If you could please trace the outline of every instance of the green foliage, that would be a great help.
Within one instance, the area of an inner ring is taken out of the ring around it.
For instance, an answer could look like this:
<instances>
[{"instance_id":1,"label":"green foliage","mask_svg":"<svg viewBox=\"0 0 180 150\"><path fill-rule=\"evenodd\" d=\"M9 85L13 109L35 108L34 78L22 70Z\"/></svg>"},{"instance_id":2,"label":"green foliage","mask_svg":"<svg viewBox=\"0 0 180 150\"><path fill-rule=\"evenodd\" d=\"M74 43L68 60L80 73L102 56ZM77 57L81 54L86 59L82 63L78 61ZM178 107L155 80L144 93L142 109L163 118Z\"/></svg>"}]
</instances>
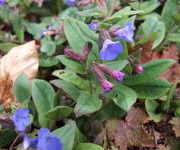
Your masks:
<instances>
[{"instance_id":1,"label":"green foliage","mask_svg":"<svg viewBox=\"0 0 180 150\"><path fill-rule=\"evenodd\" d=\"M79 143L76 148L76 150L86 150L84 149L89 150L104 150L104 148L103 148L98 145L90 143Z\"/></svg>"},{"instance_id":2,"label":"green foliage","mask_svg":"<svg viewBox=\"0 0 180 150\"><path fill-rule=\"evenodd\" d=\"M136 92L134 91L130 88L122 84L118 84L120 85L117 85L115 91L116 89L116 93L115 98L114 96L113 100L117 106L118 106L125 111L128 111L135 102L136 102L137 96Z\"/></svg>"},{"instance_id":3,"label":"green foliage","mask_svg":"<svg viewBox=\"0 0 180 150\"><path fill-rule=\"evenodd\" d=\"M63 144L63 150L72 150L73 145L75 137L76 131L76 126L75 122L69 122L69 123L62 127L53 131L52 134L53 135L59 137L60 141L61 140Z\"/></svg>"},{"instance_id":4,"label":"green foliage","mask_svg":"<svg viewBox=\"0 0 180 150\"><path fill-rule=\"evenodd\" d=\"M50 123L47 119L45 115L46 112L50 110L54 107L55 94L54 90L51 85L47 82L43 80L41 80L35 79L37 80L33 80L32 85L32 95L34 103L38 113L39 122L42 128L43 127L48 127Z\"/></svg>"},{"instance_id":5,"label":"green foliage","mask_svg":"<svg viewBox=\"0 0 180 150\"><path fill-rule=\"evenodd\" d=\"M167 93L170 88L170 86L171 86L169 82L165 80L160 78L157 78L149 82L146 82L144 83L131 86L130 87L138 94L138 98L152 99L156 99L161 97L165 94Z\"/></svg>"},{"instance_id":6,"label":"green foliage","mask_svg":"<svg viewBox=\"0 0 180 150\"><path fill-rule=\"evenodd\" d=\"M145 103L145 105L147 112L152 119L156 122L159 122L161 119L161 114L157 114L156 112L156 108L157 109L159 105L156 101L152 100L146 100Z\"/></svg>"},{"instance_id":7,"label":"green foliage","mask_svg":"<svg viewBox=\"0 0 180 150\"><path fill-rule=\"evenodd\" d=\"M164 22L157 20L159 19L155 16L151 16L153 17L149 17L142 23L141 27L140 27L138 32L142 35L146 35L146 36L154 32L158 35L157 36L156 40L155 40L153 45L153 49L157 47L163 40L165 36L165 30L166 32Z\"/></svg>"},{"instance_id":8,"label":"green foliage","mask_svg":"<svg viewBox=\"0 0 180 150\"><path fill-rule=\"evenodd\" d=\"M138 84L147 82L152 80L156 77L162 73L174 63L174 61L170 59L161 59L157 60L151 61L143 65L144 72L141 74L140 74L133 76L127 77L124 81L125 84L130 85L136 85Z\"/></svg>"},{"instance_id":9,"label":"green foliage","mask_svg":"<svg viewBox=\"0 0 180 150\"><path fill-rule=\"evenodd\" d=\"M31 93L30 84L29 80L28 80L26 75L23 73L19 75L16 80L13 87L14 94L18 102L19 101L20 103L24 103L25 101L29 101L31 97Z\"/></svg>"},{"instance_id":10,"label":"green foliage","mask_svg":"<svg viewBox=\"0 0 180 150\"><path fill-rule=\"evenodd\" d=\"M102 101L99 99L97 95L93 94L85 93L83 93L78 97L76 107L75 105L74 111L76 115L76 117L80 117L80 116L89 114L94 112L100 109L102 105Z\"/></svg>"}]
</instances>

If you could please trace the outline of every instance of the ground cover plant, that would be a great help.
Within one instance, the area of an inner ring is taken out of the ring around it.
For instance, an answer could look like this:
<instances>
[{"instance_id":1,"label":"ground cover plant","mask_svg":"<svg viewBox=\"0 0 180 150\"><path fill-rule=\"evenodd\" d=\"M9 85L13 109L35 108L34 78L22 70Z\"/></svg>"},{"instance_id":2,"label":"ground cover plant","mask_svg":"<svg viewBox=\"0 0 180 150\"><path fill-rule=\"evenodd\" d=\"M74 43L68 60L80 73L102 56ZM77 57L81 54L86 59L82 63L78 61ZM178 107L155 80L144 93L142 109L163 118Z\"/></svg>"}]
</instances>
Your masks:
<instances>
[{"instance_id":1,"label":"ground cover plant","mask_svg":"<svg viewBox=\"0 0 180 150\"><path fill-rule=\"evenodd\" d=\"M174 0L54 0L0 0L0 149L5 150L117 150L180 150L180 62L179 58L180 50L180 0Z\"/></svg>"}]
</instances>

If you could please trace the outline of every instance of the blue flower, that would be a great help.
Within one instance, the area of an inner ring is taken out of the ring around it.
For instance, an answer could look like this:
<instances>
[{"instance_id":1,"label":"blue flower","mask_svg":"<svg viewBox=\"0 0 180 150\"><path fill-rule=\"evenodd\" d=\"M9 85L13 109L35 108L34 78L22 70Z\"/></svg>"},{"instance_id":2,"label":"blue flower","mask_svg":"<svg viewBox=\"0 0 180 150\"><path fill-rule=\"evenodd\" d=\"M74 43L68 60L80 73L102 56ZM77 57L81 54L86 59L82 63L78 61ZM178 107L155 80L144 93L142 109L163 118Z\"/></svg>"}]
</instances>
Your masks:
<instances>
[{"instance_id":1,"label":"blue flower","mask_svg":"<svg viewBox=\"0 0 180 150\"><path fill-rule=\"evenodd\" d=\"M0 0L0 5L3 6L7 3L6 2L5 0Z\"/></svg>"},{"instance_id":2,"label":"blue flower","mask_svg":"<svg viewBox=\"0 0 180 150\"><path fill-rule=\"evenodd\" d=\"M133 42L134 40L133 39L134 33L134 29L132 27L132 23L128 22L130 23L127 23L125 27L121 29L119 29L119 30L115 32L115 35L121 39L123 39L129 42Z\"/></svg>"},{"instance_id":3,"label":"blue flower","mask_svg":"<svg viewBox=\"0 0 180 150\"><path fill-rule=\"evenodd\" d=\"M88 24L88 26L91 30L96 31L99 29L99 24L97 23L92 23Z\"/></svg>"},{"instance_id":4,"label":"blue flower","mask_svg":"<svg viewBox=\"0 0 180 150\"><path fill-rule=\"evenodd\" d=\"M22 145L25 150L29 148L29 147L34 148L38 147L37 146L38 138L37 137L30 139L27 134L23 133L19 134L23 137L23 144Z\"/></svg>"},{"instance_id":5,"label":"blue flower","mask_svg":"<svg viewBox=\"0 0 180 150\"><path fill-rule=\"evenodd\" d=\"M50 135L50 131L46 128L41 128L38 133L38 137L31 139L25 134L22 134L22 135L24 139L23 143L23 147L24 149L31 148L35 148L39 150L62 150L62 144L59 139L58 137Z\"/></svg>"},{"instance_id":6,"label":"blue flower","mask_svg":"<svg viewBox=\"0 0 180 150\"><path fill-rule=\"evenodd\" d=\"M38 133L38 140L37 149L44 150L62 150L62 144L58 138L59 137L53 136L50 135L50 131L46 128L41 128Z\"/></svg>"},{"instance_id":7,"label":"blue flower","mask_svg":"<svg viewBox=\"0 0 180 150\"><path fill-rule=\"evenodd\" d=\"M70 6L73 6L77 4L77 0L66 0L66 4Z\"/></svg>"},{"instance_id":8,"label":"blue flower","mask_svg":"<svg viewBox=\"0 0 180 150\"><path fill-rule=\"evenodd\" d=\"M114 42L108 39L106 39L103 44L103 46L100 52L100 56L101 60L113 60L117 58L119 54L123 52L123 48L120 42Z\"/></svg>"},{"instance_id":9,"label":"blue flower","mask_svg":"<svg viewBox=\"0 0 180 150\"><path fill-rule=\"evenodd\" d=\"M15 126L18 131L24 131L27 126L31 124L30 123L29 110L26 108L21 108L15 111L17 112L13 113L15 114L11 116L11 120L13 121Z\"/></svg>"}]
</instances>

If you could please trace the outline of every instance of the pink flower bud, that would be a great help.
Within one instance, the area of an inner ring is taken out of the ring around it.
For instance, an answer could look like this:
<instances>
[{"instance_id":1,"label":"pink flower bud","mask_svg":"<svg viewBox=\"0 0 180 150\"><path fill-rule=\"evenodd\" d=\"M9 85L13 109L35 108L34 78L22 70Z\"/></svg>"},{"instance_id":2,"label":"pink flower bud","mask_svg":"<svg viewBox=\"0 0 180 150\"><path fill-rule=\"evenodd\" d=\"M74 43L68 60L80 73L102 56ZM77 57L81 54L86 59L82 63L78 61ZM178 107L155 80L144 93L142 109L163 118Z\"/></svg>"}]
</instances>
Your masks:
<instances>
[{"instance_id":1,"label":"pink flower bud","mask_svg":"<svg viewBox=\"0 0 180 150\"><path fill-rule=\"evenodd\" d=\"M97 64L97 66L98 68L106 73L116 80L118 82L122 82L123 79L125 75L125 73L114 70L113 70L109 67L103 64Z\"/></svg>"},{"instance_id":2,"label":"pink flower bud","mask_svg":"<svg viewBox=\"0 0 180 150\"><path fill-rule=\"evenodd\" d=\"M121 72L120 72L113 70L111 73L111 77L112 77L118 82L122 82L125 75L125 73Z\"/></svg>"},{"instance_id":3,"label":"pink flower bud","mask_svg":"<svg viewBox=\"0 0 180 150\"><path fill-rule=\"evenodd\" d=\"M106 93L110 92L114 87L114 85L110 82L108 80L104 80L99 84L101 84L103 92Z\"/></svg>"},{"instance_id":4,"label":"pink flower bud","mask_svg":"<svg viewBox=\"0 0 180 150\"><path fill-rule=\"evenodd\" d=\"M64 54L70 57L75 60L79 61L83 61L85 58L79 54L70 49L66 48L64 50Z\"/></svg>"},{"instance_id":5,"label":"pink flower bud","mask_svg":"<svg viewBox=\"0 0 180 150\"><path fill-rule=\"evenodd\" d=\"M137 66L136 69L136 73L139 74L143 73L143 67L141 66Z\"/></svg>"},{"instance_id":6,"label":"pink flower bud","mask_svg":"<svg viewBox=\"0 0 180 150\"><path fill-rule=\"evenodd\" d=\"M83 57L87 58L87 57L89 54L92 48L92 43L91 42L87 42L83 49L82 50Z\"/></svg>"}]
</instances>

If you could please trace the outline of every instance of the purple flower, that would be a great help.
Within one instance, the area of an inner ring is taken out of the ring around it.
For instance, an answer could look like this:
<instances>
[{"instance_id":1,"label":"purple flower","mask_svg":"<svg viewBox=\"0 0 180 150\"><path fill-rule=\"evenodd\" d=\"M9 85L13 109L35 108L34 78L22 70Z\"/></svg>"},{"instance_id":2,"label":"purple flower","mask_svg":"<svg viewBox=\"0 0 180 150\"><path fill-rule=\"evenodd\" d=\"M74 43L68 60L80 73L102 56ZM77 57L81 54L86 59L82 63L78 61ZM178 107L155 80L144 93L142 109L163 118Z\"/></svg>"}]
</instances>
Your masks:
<instances>
[{"instance_id":1,"label":"purple flower","mask_svg":"<svg viewBox=\"0 0 180 150\"><path fill-rule=\"evenodd\" d=\"M107 93L111 91L114 87L114 85L110 82L108 80L104 80L100 83L104 93Z\"/></svg>"},{"instance_id":2,"label":"purple flower","mask_svg":"<svg viewBox=\"0 0 180 150\"><path fill-rule=\"evenodd\" d=\"M91 30L96 31L99 29L99 24L97 23L92 23L88 24L88 26Z\"/></svg>"},{"instance_id":3,"label":"purple flower","mask_svg":"<svg viewBox=\"0 0 180 150\"><path fill-rule=\"evenodd\" d=\"M114 33L115 35L116 36L120 38L121 39L123 39L129 42L133 42L134 40L133 39L134 33L134 29L132 27L132 23L127 23L127 25L123 28L118 30Z\"/></svg>"},{"instance_id":4,"label":"purple flower","mask_svg":"<svg viewBox=\"0 0 180 150\"><path fill-rule=\"evenodd\" d=\"M7 3L6 2L5 0L0 0L0 5L3 6Z\"/></svg>"},{"instance_id":5,"label":"purple flower","mask_svg":"<svg viewBox=\"0 0 180 150\"><path fill-rule=\"evenodd\" d=\"M24 131L27 126L31 124L30 123L29 110L26 108L21 108L15 111L17 112L13 113L15 114L11 116L11 120L13 121L15 126L18 131Z\"/></svg>"},{"instance_id":6,"label":"purple flower","mask_svg":"<svg viewBox=\"0 0 180 150\"><path fill-rule=\"evenodd\" d=\"M58 137L50 135L50 131L46 128L41 128L38 133L38 137L30 139L26 134L20 134L22 135L24 139L23 144L23 148L26 149L32 147L30 148L35 148L39 150L62 150L62 144L59 139Z\"/></svg>"},{"instance_id":7,"label":"purple flower","mask_svg":"<svg viewBox=\"0 0 180 150\"><path fill-rule=\"evenodd\" d=\"M111 72L111 76L118 82L122 82L123 79L125 75L125 73L121 72L119 72L114 70Z\"/></svg>"},{"instance_id":8,"label":"purple flower","mask_svg":"<svg viewBox=\"0 0 180 150\"><path fill-rule=\"evenodd\" d=\"M77 0L66 0L66 4L70 6L73 6L77 4Z\"/></svg>"},{"instance_id":9,"label":"purple flower","mask_svg":"<svg viewBox=\"0 0 180 150\"><path fill-rule=\"evenodd\" d=\"M100 52L100 56L101 60L113 60L117 58L120 53L122 53L123 49L123 48L120 42L114 42L108 39L106 39L103 44L103 46Z\"/></svg>"},{"instance_id":10,"label":"purple flower","mask_svg":"<svg viewBox=\"0 0 180 150\"><path fill-rule=\"evenodd\" d=\"M143 73L143 67L142 66L138 66L137 68L136 66L136 73L139 74Z\"/></svg>"}]
</instances>

